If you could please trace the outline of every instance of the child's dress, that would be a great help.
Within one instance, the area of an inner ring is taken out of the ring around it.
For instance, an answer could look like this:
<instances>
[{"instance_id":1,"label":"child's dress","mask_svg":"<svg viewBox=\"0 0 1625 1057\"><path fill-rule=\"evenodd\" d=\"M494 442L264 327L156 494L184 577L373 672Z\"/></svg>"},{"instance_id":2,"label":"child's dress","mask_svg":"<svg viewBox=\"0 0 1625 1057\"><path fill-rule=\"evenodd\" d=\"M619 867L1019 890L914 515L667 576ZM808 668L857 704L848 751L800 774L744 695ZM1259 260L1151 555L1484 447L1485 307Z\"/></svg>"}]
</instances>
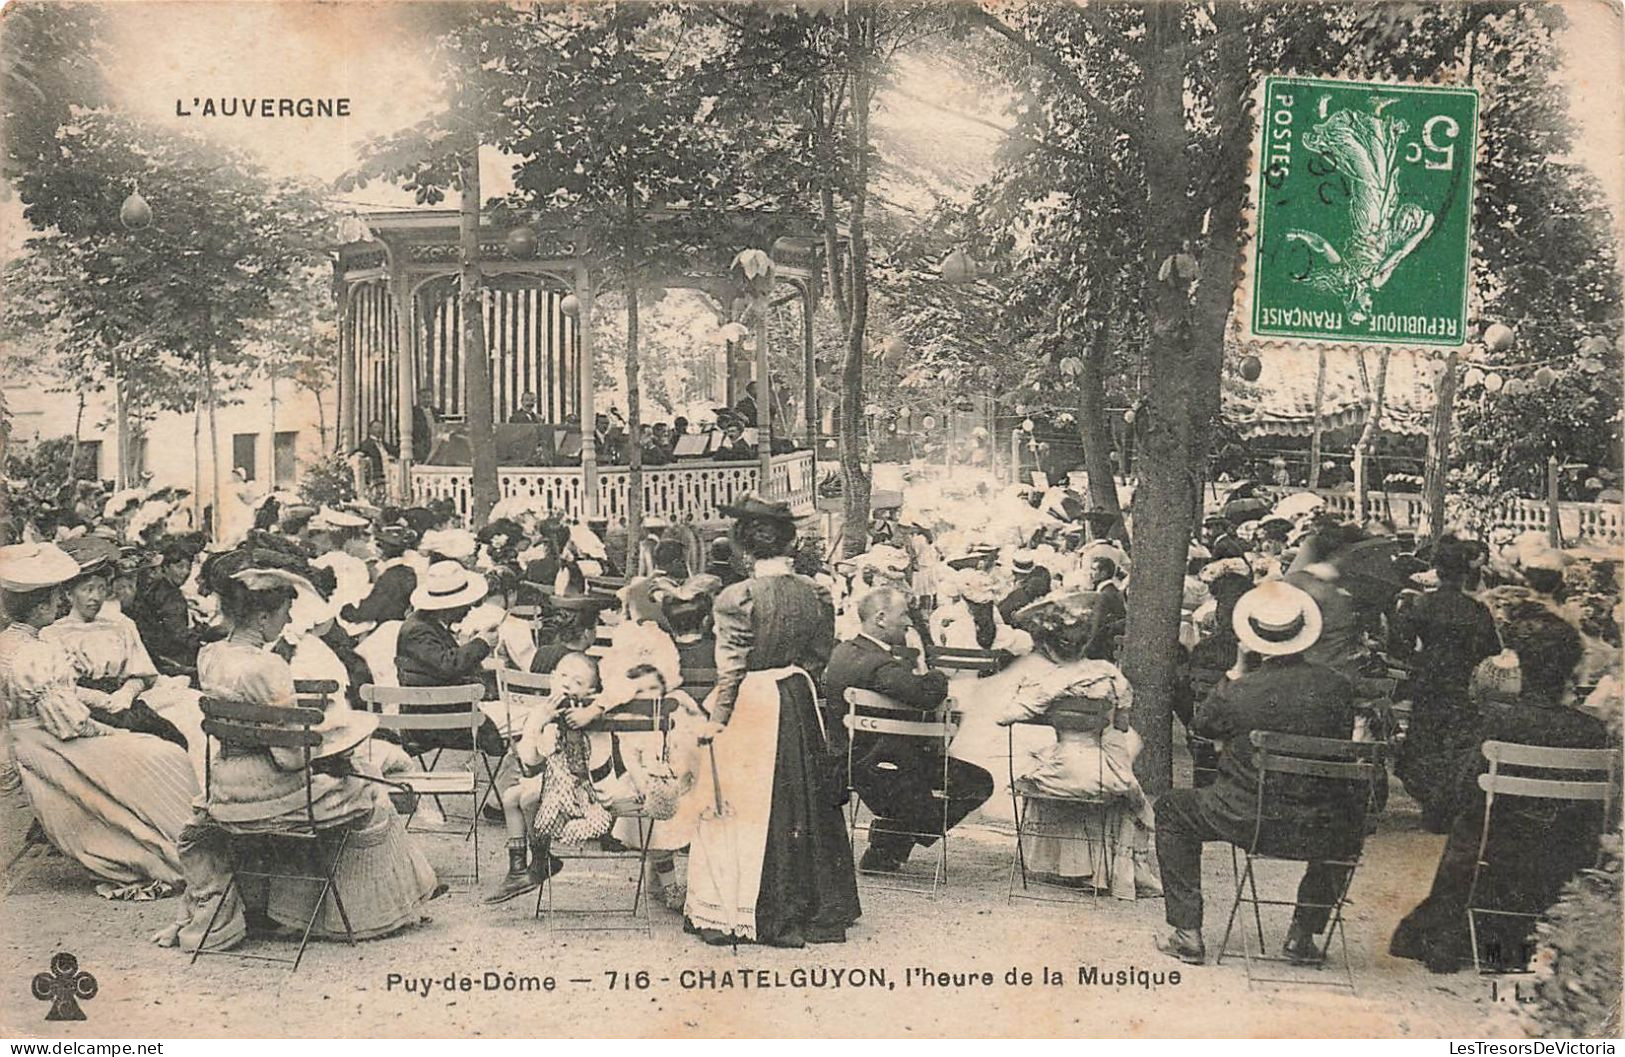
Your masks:
<instances>
[{"instance_id":1,"label":"child's dress","mask_svg":"<svg viewBox=\"0 0 1625 1057\"><path fill-rule=\"evenodd\" d=\"M564 726L556 716L544 728L539 749L542 756L539 773L520 782L540 782L541 793L533 828L537 836L569 843L581 843L601 837L610 831L614 819L594 788L594 775L610 777L614 770L613 747L605 764L594 767L594 735ZM587 699L565 698L560 706L559 713L591 704Z\"/></svg>"}]
</instances>

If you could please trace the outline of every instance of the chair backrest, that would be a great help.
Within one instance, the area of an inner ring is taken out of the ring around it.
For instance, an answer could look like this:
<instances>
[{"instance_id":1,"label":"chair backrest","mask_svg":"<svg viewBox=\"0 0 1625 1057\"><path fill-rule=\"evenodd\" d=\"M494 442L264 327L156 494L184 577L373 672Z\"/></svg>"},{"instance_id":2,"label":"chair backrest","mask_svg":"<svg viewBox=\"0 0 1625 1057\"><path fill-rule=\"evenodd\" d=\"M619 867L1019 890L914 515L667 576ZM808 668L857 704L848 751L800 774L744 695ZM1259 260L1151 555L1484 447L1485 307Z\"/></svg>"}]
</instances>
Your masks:
<instances>
[{"instance_id":1,"label":"chair backrest","mask_svg":"<svg viewBox=\"0 0 1625 1057\"><path fill-rule=\"evenodd\" d=\"M980 674L989 674L999 671L1009 656L1002 652L972 648L941 647L931 646L926 649L927 662L931 667L945 671L974 672Z\"/></svg>"},{"instance_id":2,"label":"chair backrest","mask_svg":"<svg viewBox=\"0 0 1625 1057\"><path fill-rule=\"evenodd\" d=\"M636 698L617 707L584 728L590 731L628 734L658 732L665 734L669 729L671 717L678 709L678 703L670 697L658 698Z\"/></svg>"},{"instance_id":3,"label":"chair backrest","mask_svg":"<svg viewBox=\"0 0 1625 1057\"><path fill-rule=\"evenodd\" d=\"M301 751L305 786L306 826L313 833L316 828L311 768L312 752L321 742L321 735L313 729L324 720L323 709L303 706L274 706L202 696L198 702L203 718L201 726L206 736L214 738L224 746L247 750L296 749ZM205 750L205 799L209 798L212 782L212 754Z\"/></svg>"},{"instance_id":4,"label":"chair backrest","mask_svg":"<svg viewBox=\"0 0 1625 1057\"><path fill-rule=\"evenodd\" d=\"M912 707L883 694L858 688L849 688L844 692L848 710L844 723L852 733L888 734L911 737L950 739L957 729L959 714L950 710L942 711Z\"/></svg>"},{"instance_id":5,"label":"chair backrest","mask_svg":"<svg viewBox=\"0 0 1625 1057\"><path fill-rule=\"evenodd\" d=\"M1108 699L1070 697L1053 702L1045 714L1022 722L1038 725L1049 726L1056 730L1092 732L1102 730L1110 721L1117 703Z\"/></svg>"},{"instance_id":6,"label":"chair backrest","mask_svg":"<svg viewBox=\"0 0 1625 1057\"><path fill-rule=\"evenodd\" d=\"M700 669L685 668L681 670L682 685L697 701L702 699L716 686L718 677L717 669L712 668Z\"/></svg>"},{"instance_id":7,"label":"chair backrest","mask_svg":"<svg viewBox=\"0 0 1625 1057\"><path fill-rule=\"evenodd\" d=\"M1254 748L1254 761L1260 772L1262 790L1264 773L1288 774L1353 783L1372 783L1384 746L1379 742L1363 742L1286 733L1254 730L1248 735Z\"/></svg>"},{"instance_id":8,"label":"chair backrest","mask_svg":"<svg viewBox=\"0 0 1625 1057\"><path fill-rule=\"evenodd\" d=\"M1480 748L1490 767L1488 772L1478 777L1478 785L1486 794L1487 810L1496 795L1559 800L1611 802L1619 766L1619 751L1611 749L1563 748L1487 740ZM1538 769L1548 774L1538 777L1503 773L1503 765ZM1562 772L1585 774L1586 778L1561 777ZM1600 779L1593 777L1599 773L1605 776ZM1551 776L1550 772L1558 772L1559 776Z\"/></svg>"},{"instance_id":9,"label":"chair backrest","mask_svg":"<svg viewBox=\"0 0 1625 1057\"><path fill-rule=\"evenodd\" d=\"M625 578L606 576L586 576L584 581L587 594L601 599L618 602L620 590L626 586Z\"/></svg>"},{"instance_id":10,"label":"chair backrest","mask_svg":"<svg viewBox=\"0 0 1625 1057\"><path fill-rule=\"evenodd\" d=\"M366 684L359 689L359 697L379 718L379 726L384 729L403 731L451 730L465 728L476 734L484 717L478 706L484 697L484 686L478 682L444 687L388 687Z\"/></svg>"}]
</instances>

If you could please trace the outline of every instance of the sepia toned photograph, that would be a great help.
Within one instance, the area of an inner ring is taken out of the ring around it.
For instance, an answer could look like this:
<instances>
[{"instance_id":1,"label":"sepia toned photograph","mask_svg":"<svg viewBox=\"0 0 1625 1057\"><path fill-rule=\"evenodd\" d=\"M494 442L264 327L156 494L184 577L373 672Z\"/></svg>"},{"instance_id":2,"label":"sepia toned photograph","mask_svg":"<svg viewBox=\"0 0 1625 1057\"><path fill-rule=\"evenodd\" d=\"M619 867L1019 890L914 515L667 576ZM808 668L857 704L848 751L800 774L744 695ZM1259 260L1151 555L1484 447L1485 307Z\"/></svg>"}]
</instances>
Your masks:
<instances>
[{"instance_id":1,"label":"sepia toned photograph","mask_svg":"<svg viewBox=\"0 0 1625 1057\"><path fill-rule=\"evenodd\" d=\"M1621 789L1625 564L1625 12L1617 0L264 0L11 0L0 9L0 1035L17 1040L157 1040L664 1038L1619 1040L1625 983Z\"/></svg>"}]
</instances>

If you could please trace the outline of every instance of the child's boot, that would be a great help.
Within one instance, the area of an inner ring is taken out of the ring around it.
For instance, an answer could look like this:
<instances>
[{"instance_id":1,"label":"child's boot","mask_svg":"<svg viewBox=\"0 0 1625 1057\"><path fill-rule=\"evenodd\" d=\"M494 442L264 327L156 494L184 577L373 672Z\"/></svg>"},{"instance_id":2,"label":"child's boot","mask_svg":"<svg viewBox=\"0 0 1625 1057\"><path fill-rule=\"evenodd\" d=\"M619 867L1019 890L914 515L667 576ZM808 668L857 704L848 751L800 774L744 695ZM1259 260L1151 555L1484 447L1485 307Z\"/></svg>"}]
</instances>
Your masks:
<instances>
[{"instance_id":1,"label":"child's boot","mask_svg":"<svg viewBox=\"0 0 1625 1057\"><path fill-rule=\"evenodd\" d=\"M542 879L533 876L527 862L527 842L523 837L508 839L507 846L509 861L508 872L495 888L483 899L486 904L494 904L505 902L534 889L540 885Z\"/></svg>"}]
</instances>

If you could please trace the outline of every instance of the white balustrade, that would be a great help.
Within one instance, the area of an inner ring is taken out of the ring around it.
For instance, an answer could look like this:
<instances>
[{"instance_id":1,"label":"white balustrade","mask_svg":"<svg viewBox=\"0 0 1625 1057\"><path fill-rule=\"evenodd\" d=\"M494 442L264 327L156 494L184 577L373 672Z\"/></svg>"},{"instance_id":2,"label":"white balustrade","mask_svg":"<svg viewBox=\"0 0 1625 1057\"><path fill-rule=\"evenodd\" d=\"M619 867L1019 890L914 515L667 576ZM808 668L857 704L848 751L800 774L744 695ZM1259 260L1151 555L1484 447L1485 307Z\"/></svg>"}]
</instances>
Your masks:
<instances>
[{"instance_id":1,"label":"white balustrade","mask_svg":"<svg viewBox=\"0 0 1625 1057\"><path fill-rule=\"evenodd\" d=\"M1610 503L1559 502L1559 524L1563 538L1567 544L1595 544L1617 547L1625 543L1625 505ZM1420 493L1373 491L1368 493L1370 518L1390 521L1398 530L1422 530L1426 517L1425 499ZM1476 525L1479 530L1506 529L1516 534L1533 531L1545 533L1549 518L1548 506L1545 500L1516 498L1503 502L1487 525ZM1322 489L1317 492L1324 498L1328 510L1343 519L1353 519L1355 500L1352 491ZM1476 524L1483 516L1469 510L1458 496L1447 497L1446 521L1456 524ZM1277 496L1302 489L1269 487L1260 491Z\"/></svg>"},{"instance_id":2,"label":"white balustrade","mask_svg":"<svg viewBox=\"0 0 1625 1057\"><path fill-rule=\"evenodd\" d=\"M720 508L760 490L760 462L697 462L645 467L642 472L644 519L659 518L673 523L718 524L727 520ZM541 508L570 520L584 517L582 474L580 467L503 467L498 470L499 498L522 497L539 499ZM472 473L469 467L425 466L412 468L413 501L422 505L434 500L449 500L466 520L471 509ZM814 467L811 453L803 451L772 456L772 498L788 502L798 515L809 515L814 511ZM601 466L598 470L599 515L613 527L625 526L631 474L626 466Z\"/></svg>"}]
</instances>

